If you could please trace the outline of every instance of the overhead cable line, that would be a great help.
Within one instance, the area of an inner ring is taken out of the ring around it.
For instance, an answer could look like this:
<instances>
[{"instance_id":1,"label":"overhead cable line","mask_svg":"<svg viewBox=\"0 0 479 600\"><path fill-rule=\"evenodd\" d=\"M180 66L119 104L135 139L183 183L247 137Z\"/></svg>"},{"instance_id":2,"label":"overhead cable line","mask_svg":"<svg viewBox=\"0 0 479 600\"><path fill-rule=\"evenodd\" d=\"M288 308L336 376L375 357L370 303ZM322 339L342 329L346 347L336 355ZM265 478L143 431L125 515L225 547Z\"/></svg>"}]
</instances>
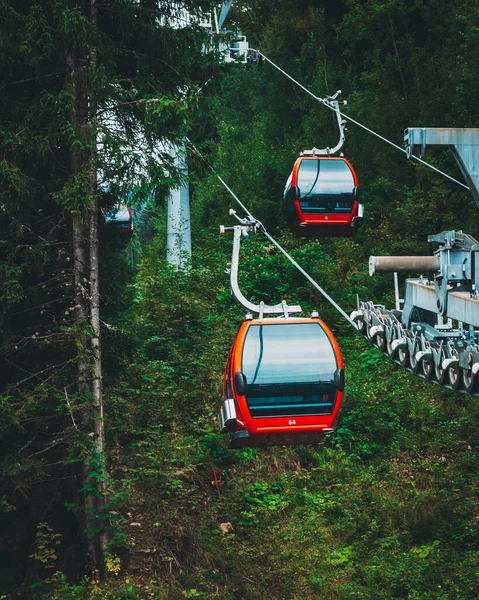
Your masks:
<instances>
[{"instance_id":1,"label":"overhead cable line","mask_svg":"<svg viewBox=\"0 0 479 600\"><path fill-rule=\"evenodd\" d=\"M255 218L252 214L240 200L223 179L190 140L186 138L187 142L195 153L199 156L210 169L224 187L250 218L255 222L257 226L269 240L298 270L323 296L357 331L357 325L350 317L334 300L294 259L267 231L262 223Z\"/></svg>"},{"instance_id":2,"label":"overhead cable line","mask_svg":"<svg viewBox=\"0 0 479 600\"><path fill-rule=\"evenodd\" d=\"M357 325L350 317L332 298L288 253L266 230L262 224L263 223L258 222L264 234L280 251L303 275L330 303L355 329L357 329Z\"/></svg>"},{"instance_id":3,"label":"overhead cable line","mask_svg":"<svg viewBox=\"0 0 479 600\"><path fill-rule=\"evenodd\" d=\"M342 117L358 126L378 138L400 151L407 154L406 150L388 139L369 128L353 118L336 109L328 103L326 99L317 96L285 71L260 51L255 49L250 49L255 52L256 52L265 60L275 68L317 101L321 103L332 111L339 113ZM464 188L470 191L470 189L467 185L463 183L418 157L414 155L410 155L413 159L428 167Z\"/></svg>"}]
</instances>

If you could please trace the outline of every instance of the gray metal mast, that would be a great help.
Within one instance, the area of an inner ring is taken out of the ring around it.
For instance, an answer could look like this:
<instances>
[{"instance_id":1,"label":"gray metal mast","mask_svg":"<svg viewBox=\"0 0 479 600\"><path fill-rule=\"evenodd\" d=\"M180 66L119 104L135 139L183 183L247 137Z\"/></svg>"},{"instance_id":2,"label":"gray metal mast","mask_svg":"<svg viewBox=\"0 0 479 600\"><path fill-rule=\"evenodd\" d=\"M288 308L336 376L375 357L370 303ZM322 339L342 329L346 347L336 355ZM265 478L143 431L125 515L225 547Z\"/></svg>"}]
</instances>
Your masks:
<instances>
[{"instance_id":1,"label":"gray metal mast","mask_svg":"<svg viewBox=\"0 0 479 600\"><path fill-rule=\"evenodd\" d=\"M425 153L427 147L435 146L451 148L455 158L468 185L475 202L479 207L479 128L444 128L414 127L405 129L404 140L408 159L415 152L422 158Z\"/></svg>"},{"instance_id":2,"label":"gray metal mast","mask_svg":"<svg viewBox=\"0 0 479 600\"><path fill-rule=\"evenodd\" d=\"M172 145L170 153L174 159L176 166L180 169L182 176L180 185L170 191L168 198L167 217L167 262L178 269L187 270L191 264L191 238L190 205L187 156L184 144L180 146ZM226 0L222 5L219 20L215 10L215 19L218 31L222 27L234 0Z\"/></svg>"},{"instance_id":3,"label":"gray metal mast","mask_svg":"<svg viewBox=\"0 0 479 600\"><path fill-rule=\"evenodd\" d=\"M191 235L190 212L190 203L187 158L186 149L184 145L178 146L172 144L170 152L176 167L181 171L181 182L178 187L171 190L168 197L167 228L167 262L179 269L185 270L189 268L191 261Z\"/></svg>"},{"instance_id":4,"label":"gray metal mast","mask_svg":"<svg viewBox=\"0 0 479 600\"><path fill-rule=\"evenodd\" d=\"M232 5L234 0L226 0L222 5L220 16L218 20L218 28L221 30L226 19L229 11Z\"/></svg>"}]
</instances>

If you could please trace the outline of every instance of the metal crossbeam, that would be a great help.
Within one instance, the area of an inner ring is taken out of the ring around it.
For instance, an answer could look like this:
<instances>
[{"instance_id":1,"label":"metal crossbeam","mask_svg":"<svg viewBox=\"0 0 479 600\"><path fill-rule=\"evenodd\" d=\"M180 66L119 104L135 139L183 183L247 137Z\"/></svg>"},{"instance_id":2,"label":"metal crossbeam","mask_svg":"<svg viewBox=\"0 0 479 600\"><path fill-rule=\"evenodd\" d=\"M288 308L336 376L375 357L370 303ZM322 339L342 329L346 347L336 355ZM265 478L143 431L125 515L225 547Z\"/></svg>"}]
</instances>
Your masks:
<instances>
[{"instance_id":1,"label":"metal crossbeam","mask_svg":"<svg viewBox=\"0 0 479 600\"><path fill-rule=\"evenodd\" d=\"M421 158L425 155L426 148L431 146L450 147L465 179L470 189L470 191L477 205L479 205L479 128L424 128L414 127L405 129L404 139L407 157L411 158L413 154L417 153Z\"/></svg>"},{"instance_id":2,"label":"metal crossbeam","mask_svg":"<svg viewBox=\"0 0 479 600\"><path fill-rule=\"evenodd\" d=\"M410 319L411 315L416 307L434 313L438 313L437 304L436 291L434 283L421 279L406 279L406 286L405 301L403 313L403 324L407 326ZM459 291L447 285L447 317L463 323L479 327L479 299L473 298L469 290Z\"/></svg>"},{"instance_id":3,"label":"metal crossbeam","mask_svg":"<svg viewBox=\"0 0 479 600\"><path fill-rule=\"evenodd\" d=\"M226 0L222 5L221 12L218 21L218 26L221 30L225 21L229 11L233 3L233 0Z\"/></svg>"}]
</instances>

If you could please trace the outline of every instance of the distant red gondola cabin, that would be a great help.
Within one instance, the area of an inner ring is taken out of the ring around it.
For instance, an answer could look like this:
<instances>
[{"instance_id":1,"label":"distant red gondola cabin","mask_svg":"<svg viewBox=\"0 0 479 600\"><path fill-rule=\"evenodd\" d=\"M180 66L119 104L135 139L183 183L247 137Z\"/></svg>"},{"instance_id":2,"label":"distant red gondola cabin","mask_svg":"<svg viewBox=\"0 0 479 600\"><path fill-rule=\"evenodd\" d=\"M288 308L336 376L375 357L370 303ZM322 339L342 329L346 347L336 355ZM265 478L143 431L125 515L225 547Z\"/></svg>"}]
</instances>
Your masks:
<instances>
[{"instance_id":1,"label":"distant red gondola cabin","mask_svg":"<svg viewBox=\"0 0 479 600\"><path fill-rule=\"evenodd\" d=\"M344 364L339 347L330 329L318 317L306 318L268 318L246 320L241 326L231 350L224 373L223 402L219 416L220 430L224 433L231 432L231 448L277 445L290 445L321 442L326 435L331 434L341 406L344 386Z\"/></svg>"},{"instance_id":2,"label":"distant red gondola cabin","mask_svg":"<svg viewBox=\"0 0 479 600\"><path fill-rule=\"evenodd\" d=\"M132 212L129 206L125 204L116 204L110 209L103 212L104 219L106 224L112 224L116 226L121 230L127 232L131 232L133 228L132 217Z\"/></svg>"},{"instance_id":3,"label":"distant red gondola cabin","mask_svg":"<svg viewBox=\"0 0 479 600\"><path fill-rule=\"evenodd\" d=\"M296 161L284 191L283 208L286 221L294 235L301 237L350 237L356 233L358 225L363 214L363 207L358 201L358 179L354 168L346 158L320 155L305 155L299 157Z\"/></svg>"}]
</instances>

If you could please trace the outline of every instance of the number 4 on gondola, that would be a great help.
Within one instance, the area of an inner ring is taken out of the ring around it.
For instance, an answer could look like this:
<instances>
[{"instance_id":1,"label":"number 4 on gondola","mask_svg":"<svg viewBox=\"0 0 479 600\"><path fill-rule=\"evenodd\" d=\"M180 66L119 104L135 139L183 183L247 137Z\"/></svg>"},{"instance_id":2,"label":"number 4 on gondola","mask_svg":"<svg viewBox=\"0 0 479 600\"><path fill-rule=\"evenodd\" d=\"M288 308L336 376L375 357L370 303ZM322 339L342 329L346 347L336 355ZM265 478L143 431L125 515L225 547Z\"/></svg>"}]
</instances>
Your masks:
<instances>
[{"instance_id":1,"label":"number 4 on gondola","mask_svg":"<svg viewBox=\"0 0 479 600\"><path fill-rule=\"evenodd\" d=\"M363 214L363 207L358 201L358 180L355 170L349 161L344 157L304 155L297 159L285 187L283 202L283 209L285 218L294 235L301 237L350 237L355 234Z\"/></svg>"}]
</instances>

